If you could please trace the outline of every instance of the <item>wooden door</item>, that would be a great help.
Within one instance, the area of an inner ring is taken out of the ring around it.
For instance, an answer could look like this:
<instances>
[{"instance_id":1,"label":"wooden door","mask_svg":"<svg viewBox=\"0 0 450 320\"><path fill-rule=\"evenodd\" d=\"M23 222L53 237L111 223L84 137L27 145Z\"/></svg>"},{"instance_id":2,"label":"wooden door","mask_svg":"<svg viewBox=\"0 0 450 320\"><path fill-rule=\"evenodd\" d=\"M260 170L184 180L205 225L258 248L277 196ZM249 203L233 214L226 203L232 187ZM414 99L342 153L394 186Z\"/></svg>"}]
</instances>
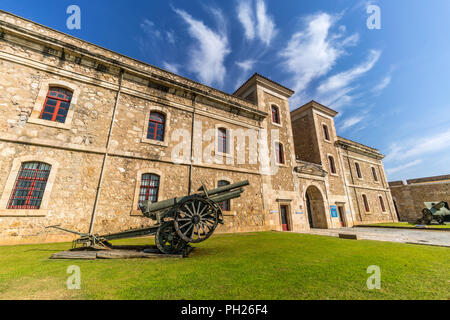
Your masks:
<instances>
[{"instance_id":1,"label":"wooden door","mask_svg":"<svg viewBox=\"0 0 450 320\"><path fill-rule=\"evenodd\" d=\"M280 208L281 217L282 229L284 231L290 231L290 227L288 217L288 206L286 205L281 205Z\"/></svg>"},{"instance_id":2,"label":"wooden door","mask_svg":"<svg viewBox=\"0 0 450 320\"><path fill-rule=\"evenodd\" d=\"M339 216L341 227L345 227L344 208L340 206L339 205L338 210Z\"/></svg>"}]
</instances>

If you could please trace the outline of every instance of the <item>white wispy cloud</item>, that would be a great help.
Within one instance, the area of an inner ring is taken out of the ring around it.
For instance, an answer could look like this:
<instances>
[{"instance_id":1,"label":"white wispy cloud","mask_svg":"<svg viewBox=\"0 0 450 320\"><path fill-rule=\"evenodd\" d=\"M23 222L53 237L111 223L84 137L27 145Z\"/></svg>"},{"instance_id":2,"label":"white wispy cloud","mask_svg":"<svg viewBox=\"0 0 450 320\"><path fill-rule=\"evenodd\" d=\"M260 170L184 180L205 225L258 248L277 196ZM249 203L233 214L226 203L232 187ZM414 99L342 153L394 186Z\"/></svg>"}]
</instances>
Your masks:
<instances>
[{"instance_id":1,"label":"white wispy cloud","mask_svg":"<svg viewBox=\"0 0 450 320\"><path fill-rule=\"evenodd\" d=\"M241 71L236 79L235 83L234 88L237 88L243 84L245 80L249 77L250 71L255 68L254 67L257 62L256 60L250 59L246 59L248 60L239 61L234 63L241 69Z\"/></svg>"},{"instance_id":2,"label":"white wispy cloud","mask_svg":"<svg viewBox=\"0 0 450 320\"><path fill-rule=\"evenodd\" d=\"M214 10L213 13L218 19L218 30L214 31L199 20L194 19L189 13L179 9L173 9L188 25L188 32L192 38L196 40L196 45L192 46L190 50L190 60L189 62L190 70L198 75L200 81L208 85L218 84L219 86L223 85L226 69L224 63L226 57L231 51L229 47L228 40L224 24L225 20L219 10Z\"/></svg>"},{"instance_id":3,"label":"white wispy cloud","mask_svg":"<svg viewBox=\"0 0 450 320\"><path fill-rule=\"evenodd\" d=\"M140 25L141 29L147 34L154 37L159 38L161 37L161 32L157 29L155 25L152 21L148 19L144 19Z\"/></svg>"},{"instance_id":4,"label":"white wispy cloud","mask_svg":"<svg viewBox=\"0 0 450 320\"><path fill-rule=\"evenodd\" d=\"M343 131L344 131L358 124L366 118L366 115L359 115L357 116L353 116L348 118L344 120L340 126L340 130Z\"/></svg>"},{"instance_id":5,"label":"white wispy cloud","mask_svg":"<svg viewBox=\"0 0 450 320\"><path fill-rule=\"evenodd\" d=\"M403 164L393 167L390 167L386 169L386 173L391 175L395 173L400 172L408 168L413 167L423 162L423 160L422 159L419 159Z\"/></svg>"},{"instance_id":6,"label":"white wispy cloud","mask_svg":"<svg viewBox=\"0 0 450 320\"><path fill-rule=\"evenodd\" d=\"M339 108L352 102L353 98L349 93L353 90L352 83L361 76L372 69L381 56L381 52L377 50L371 50L367 59L362 63L353 68L330 77L319 85L317 92L321 102L334 108Z\"/></svg>"},{"instance_id":7,"label":"white wispy cloud","mask_svg":"<svg viewBox=\"0 0 450 320\"><path fill-rule=\"evenodd\" d=\"M237 10L238 18L244 28L245 34L246 39L251 40L253 40L255 37L254 17L253 12L251 6L251 1L249 0L243 0L245 1L240 1Z\"/></svg>"},{"instance_id":8,"label":"white wispy cloud","mask_svg":"<svg viewBox=\"0 0 450 320\"><path fill-rule=\"evenodd\" d=\"M179 72L179 65L174 63L163 62L163 68L173 73L178 74Z\"/></svg>"},{"instance_id":9,"label":"white wispy cloud","mask_svg":"<svg viewBox=\"0 0 450 320\"><path fill-rule=\"evenodd\" d=\"M390 149L391 149L385 159L386 162L395 161L402 161L421 156L427 154L432 154L439 151L444 150L448 150L450 147L450 129L431 135L425 137L412 139L407 141L402 141L401 143L393 144Z\"/></svg>"},{"instance_id":10,"label":"white wispy cloud","mask_svg":"<svg viewBox=\"0 0 450 320\"><path fill-rule=\"evenodd\" d=\"M252 7L253 3L252 0L244 0L239 2L237 9L237 16L245 31L245 38L248 40L254 40L256 37L268 47L278 32L273 17L268 14L266 3L262 0L256 0L254 11Z\"/></svg>"},{"instance_id":11,"label":"white wispy cloud","mask_svg":"<svg viewBox=\"0 0 450 320\"><path fill-rule=\"evenodd\" d=\"M311 82L315 79L325 75L331 70L340 56L345 53L344 48L348 46L355 45L359 39L358 34L355 34L345 37L345 28L340 28L338 33L333 34L329 31L339 18L326 13L320 13L309 16L305 19L306 23L306 28L293 34L286 47L280 54L283 59L283 64L285 71L291 73L290 86L297 93L292 102L294 104L298 103L305 90Z\"/></svg>"},{"instance_id":12,"label":"white wispy cloud","mask_svg":"<svg viewBox=\"0 0 450 320\"><path fill-rule=\"evenodd\" d=\"M236 61L236 65L240 68L245 72L247 72L251 70L254 66L256 62L257 61L252 59L248 59L243 61L237 62Z\"/></svg>"},{"instance_id":13,"label":"white wispy cloud","mask_svg":"<svg viewBox=\"0 0 450 320\"><path fill-rule=\"evenodd\" d=\"M372 90L373 93L378 94L382 91L390 84L392 80L392 76L391 75L388 75L384 78L383 78L381 82L375 86Z\"/></svg>"},{"instance_id":14,"label":"white wispy cloud","mask_svg":"<svg viewBox=\"0 0 450 320\"><path fill-rule=\"evenodd\" d=\"M174 31L170 30L172 31L166 31L166 33L167 41L172 44L176 43L175 42L175 36Z\"/></svg>"},{"instance_id":15,"label":"white wispy cloud","mask_svg":"<svg viewBox=\"0 0 450 320\"><path fill-rule=\"evenodd\" d=\"M259 39L263 42L268 46L277 33L275 23L272 17L268 15L265 2L262 0L257 0L256 5L256 14L258 23L257 28Z\"/></svg>"}]
</instances>

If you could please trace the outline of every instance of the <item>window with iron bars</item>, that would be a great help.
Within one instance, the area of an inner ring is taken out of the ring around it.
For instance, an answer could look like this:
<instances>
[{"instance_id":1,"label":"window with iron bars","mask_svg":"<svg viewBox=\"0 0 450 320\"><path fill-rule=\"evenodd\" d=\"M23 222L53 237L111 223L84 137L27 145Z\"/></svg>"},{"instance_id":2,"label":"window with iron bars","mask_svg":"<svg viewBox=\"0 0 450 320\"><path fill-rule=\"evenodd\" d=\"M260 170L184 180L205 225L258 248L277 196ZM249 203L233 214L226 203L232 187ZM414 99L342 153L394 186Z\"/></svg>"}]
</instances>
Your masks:
<instances>
[{"instance_id":1,"label":"window with iron bars","mask_svg":"<svg viewBox=\"0 0 450 320\"><path fill-rule=\"evenodd\" d=\"M160 178L158 175L147 173L148 174L143 174L141 180L139 197L138 204L138 208L140 207L139 206L142 202L147 201L157 202L158 198Z\"/></svg>"},{"instance_id":2,"label":"window with iron bars","mask_svg":"<svg viewBox=\"0 0 450 320\"><path fill-rule=\"evenodd\" d=\"M27 163L23 163L20 170L8 205L8 209L40 209L41 204L50 172L51 168L51 165L39 162L29 162Z\"/></svg>"}]
</instances>

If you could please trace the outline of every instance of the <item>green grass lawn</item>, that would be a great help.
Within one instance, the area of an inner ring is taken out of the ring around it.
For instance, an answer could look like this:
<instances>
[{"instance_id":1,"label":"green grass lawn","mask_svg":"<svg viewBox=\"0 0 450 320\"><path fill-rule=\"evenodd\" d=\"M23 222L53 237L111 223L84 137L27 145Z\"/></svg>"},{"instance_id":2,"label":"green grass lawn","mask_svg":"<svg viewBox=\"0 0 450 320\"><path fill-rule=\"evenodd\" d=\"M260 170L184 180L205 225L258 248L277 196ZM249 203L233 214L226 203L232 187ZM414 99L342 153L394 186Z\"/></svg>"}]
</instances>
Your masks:
<instances>
[{"instance_id":1,"label":"green grass lawn","mask_svg":"<svg viewBox=\"0 0 450 320\"><path fill-rule=\"evenodd\" d=\"M361 240L357 241L302 234L271 232L233 235L218 235L200 244L195 245L196 249L188 259L93 260L48 260L52 253L70 248L70 243L0 247L0 299L450 299L450 249L446 248ZM81 269L81 290L66 290L67 267L71 265L78 265ZM368 290L365 283L369 275L366 271L369 265L378 265L381 269L381 290ZM115 242L117 244L149 244L152 239L135 239Z\"/></svg>"},{"instance_id":2,"label":"green grass lawn","mask_svg":"<svg viewBox=\"0 0 450 320\"><path fill-rule=\"evenodd\" d=\"M418 224L413 223L403 222L400 222L396 223L380 223L367 225L365 226L369 226L380 227L378 226L385 227L398 227L411 228L416 226ZM427 229L450 229L450 224L445 224L443 225L426 225Z\"/></svg>"}]
</instances>

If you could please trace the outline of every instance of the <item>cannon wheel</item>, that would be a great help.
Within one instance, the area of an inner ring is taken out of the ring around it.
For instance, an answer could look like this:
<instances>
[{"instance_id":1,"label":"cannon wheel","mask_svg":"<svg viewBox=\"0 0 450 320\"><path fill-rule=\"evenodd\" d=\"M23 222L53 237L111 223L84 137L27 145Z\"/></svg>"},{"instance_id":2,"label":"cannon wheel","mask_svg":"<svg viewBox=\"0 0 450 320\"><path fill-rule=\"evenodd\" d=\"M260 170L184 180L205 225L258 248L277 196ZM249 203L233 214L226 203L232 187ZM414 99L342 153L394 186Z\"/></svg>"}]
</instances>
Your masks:
<instances>
[{"instance_id":1,"label":"cannon wheel","mask_svg":"<svg viewBox=\"0 0 450 320\"><path fill-rule=\"evenodd\" d=\"M445 224L445 220L443 216L439 216L436 218L437 222L441 225L444 225Z\"/></svg>"},{"instance_id":2,"label":"cannon wheel","mask_svg":"<svg viewBox=\"0 0 450 320\"><path fill-rule=\"evenodd\" d=\"M423 216L423 220L424 224L430 224L433 219L433 217L432 212L428 209L424 209L422 210Z\"/></svg>"},{"instance_id":3,"label":"cannon wheel","mask_svg":"<svg viewBox=\"0 0 450 320\"><path fill-rule=\"evenodd\" d=\"M163 223L158 229L156 234L155 241L156 245L161 252L167 254L172 254L177 253L184 249L187 244L187 242L180 238L177 233L175 229L173 221L169 221Z\"/></svg>"},{"instance_id":4,"label":"cannon wheel","mask_svg":"<svg viewBox=\"0 0 450 320\"><path fill-rule=\"evenodd\" d=\"M186 242L198 243L206 240L212 235L217 226L221 209L212 201L199 196L195 196L184 201L179 204L175 211L174 224L177 233Z\"/></svg>"}]
</instances>

